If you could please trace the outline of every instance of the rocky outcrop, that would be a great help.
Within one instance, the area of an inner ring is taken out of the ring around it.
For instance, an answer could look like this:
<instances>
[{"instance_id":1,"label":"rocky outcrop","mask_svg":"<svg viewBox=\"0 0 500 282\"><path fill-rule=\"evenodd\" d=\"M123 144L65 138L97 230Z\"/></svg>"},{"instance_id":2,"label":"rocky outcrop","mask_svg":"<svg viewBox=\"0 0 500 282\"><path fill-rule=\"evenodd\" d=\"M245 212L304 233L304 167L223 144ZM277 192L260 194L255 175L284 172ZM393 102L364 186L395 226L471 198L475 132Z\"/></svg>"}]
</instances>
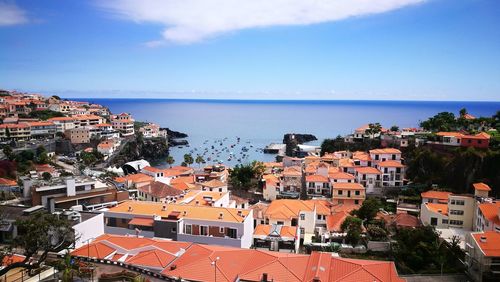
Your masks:
<instances>
[{"instance_id":1,"label":"rocky outcrop","mask_svg":"<svg viewBox=\"0 0 500 282\"><path fill-rule=\"evenodd\" d=\"M185 133L180 132L172 130L168 128L162 128L159 130L166 130L168 134L169 139L173 139L186 138L189 136Z\"/></svg>"},{"instance_id":2,"label":"rocky outcrop","mask_svg":"<svg viewBox=\"0 0 500 282\"><path fill-rule=\"evenodd\" d=\"M302 144L308 142L317 140L317 139L314 135L310 134L303 134L289 133L284 135L283 142L286 146L286 155L289 156L295 156L295 153L297 148L299 144Z\"/></svg>"}]
</instances>

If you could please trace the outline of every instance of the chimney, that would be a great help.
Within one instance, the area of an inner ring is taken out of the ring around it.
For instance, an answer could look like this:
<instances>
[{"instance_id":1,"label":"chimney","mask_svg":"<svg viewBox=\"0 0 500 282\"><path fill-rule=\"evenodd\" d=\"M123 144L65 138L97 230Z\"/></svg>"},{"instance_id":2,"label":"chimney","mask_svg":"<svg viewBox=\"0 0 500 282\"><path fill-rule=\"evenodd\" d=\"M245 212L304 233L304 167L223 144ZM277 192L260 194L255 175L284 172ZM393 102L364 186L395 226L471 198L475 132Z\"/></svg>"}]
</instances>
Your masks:
<instances>
[{"instance_id":1,"label":"chimney","mask_svg":"<svg viewBox=\"0 0 500 282\"><path fill-rule=\"evenodd\" d=\"M242 211L241 210L237 210L239 211L237 212L238 216L242 216Z\"/></svg>"},{"instance_id":2,"label":"chimney","mask_svg":"<svg viewBox=\"0 0 500 282\"><path fill-rule=\"evenodd\" d=\"M162 207L162 211L166 211L166 205L163 205Z\"/></svg>"},{"instance_id":3,"label":"chimney","mask_svg":"<svg viewBox=\"0 0 500 282\"><path fill-rule=\"evenodd\" d=\"M262 275L261 282L268 282L268 274L267 273L263 273Z\"/></svg>"},{"instance_id":4,"label":"chimney","mask_svg":"<svg viewBox=\"0 0 500 282\"><path fill-rule=\"evenodd\" d=\"M129 213L130 212L133 210L132 206L129 206L128 209Z\"/></svg>"},{"instance_id":5,"label":"chimney","mask_svg":"<svg viewBox=\"0 0 500 282\"><path fill-rule=\"evenodd\" d=\"M481 242L486 243L487 241L487 237L485 236L481 236L480 239Z\"/></svg>"},{"instance_id":6,"label":"chimney","mask_svg":"<svg viewBox=\"0 0 500 282\"><path fill-rule=\"evenodd\" d=\"M195 203L197 205L199 205L199 201L197 199Z\"/></svg>"},{"instance_id":7,"label":"chimney","mask_svg":"<svg viewBox=\"0 0 500 282\"><path fill-rule=\"evenodd\" d=\"M219 214L219 219L223 219L223 214L221 211Z\"/></svg>"}]
</instances>

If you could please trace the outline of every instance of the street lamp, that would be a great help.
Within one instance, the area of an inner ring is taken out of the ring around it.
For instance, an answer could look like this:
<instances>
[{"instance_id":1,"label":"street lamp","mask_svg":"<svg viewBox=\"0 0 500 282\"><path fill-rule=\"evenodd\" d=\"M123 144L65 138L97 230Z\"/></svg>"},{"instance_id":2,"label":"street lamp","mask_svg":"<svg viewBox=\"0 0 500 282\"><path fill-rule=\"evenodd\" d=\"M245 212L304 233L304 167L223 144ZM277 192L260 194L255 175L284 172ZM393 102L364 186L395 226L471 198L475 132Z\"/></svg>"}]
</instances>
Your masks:
<instances>
[{"instance_id":1,"label":"street lamp","mask_svg":"<svg viewBox=\"0 0 500 282\"><path fill-rule=\"evenodd\" d=\"M217 281L217 262L220 258L221 257L216 257L214 261L210 263L213 265L214 265L214 266L215 282Z\"/></svg>"},{"instance_id":2,"label":"street lamp","mask_svg":"<svg viewBox=\"0 0 500 282\"><path fill-rule=\"evenodd\" d=\"M90 242L95 239L97 239L92 237L93 238L89 238L83 242L87 242L87 259L89 266L89 267L91 271L91 281L93 281L93 271L94 271L93 267L90 267Z\"/></svg>"}]
</instances>

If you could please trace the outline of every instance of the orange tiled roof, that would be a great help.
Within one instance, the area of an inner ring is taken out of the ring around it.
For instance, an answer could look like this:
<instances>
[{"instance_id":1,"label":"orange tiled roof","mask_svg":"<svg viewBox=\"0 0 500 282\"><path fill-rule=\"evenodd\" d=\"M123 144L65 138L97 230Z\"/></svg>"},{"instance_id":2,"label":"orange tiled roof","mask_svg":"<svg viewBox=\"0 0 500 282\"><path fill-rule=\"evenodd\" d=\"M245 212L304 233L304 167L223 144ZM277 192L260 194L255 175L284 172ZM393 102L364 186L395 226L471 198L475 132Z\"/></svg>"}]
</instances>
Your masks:
<instances>
[{"instance_id":1,"label":"orange tiled roof","mask_svg":"<svg viewBox=\"0 0 500 282\"><path fill-rule=\"evenodd\" d=\"M76 119L72 117L52 117L54 118L49 118L48 121L73 121Z\"/></svg>"},{"instance_id":2,"label":"orange tiled roof","mask_svg":"<svg viewBox=\"0 0 500 282\"><path fill-rule=\"evenodd\" d=\"M344 211L340 211L342 212L337 212L327 216L326 218L327 230L331 232L340 232L341 230L340 226L349 215L349 213Z\"/></svg>"},{"instance_id":3,"label":"orange tiled roof","mask_svg":"<svg viewBox=\"0 0 500 282\"><path fill-rule=\"evenodd\" d=\"M78 120L85 120L96 119L100 119L102 118L96 115L73 115L73 119L74 118Z\"/></svg>"},{"instance_id":4,"label":"orange tiled roof","mask_svg":"<svg viewBox=\"0 0 500 282\"><path fill-rule=\"evenodd\" d=\"M340 189L357 190L363 190L365 189L364 186L358 183L346 183L339 182L331 184L333 185L333 189Z\"/></svg>"},{"instance_id":5,"label":"orange tiled roof","mask_svg":"<svg viewBox=\"0 0 500 282\"><path fill-rule=\"evenodd\" d=\"M13 263L20 262L24 261L24 260L26 257L22 255L14 254L10 254L12 255L5 255L2 260L0 266L7 266Z\"/></svg>"},{"instance_id":6,"label":"orange tiled roof","mask_svg":"<svg viewBox=\"0 0 500 282\"><path fill-rule=\"evenodd\" d=\"M428 190L430 191L422 192L420 197L425 198L435 199L447 201L450 194L451 196L452 192Z\"/></svg>"},{"instance_id":7,"label":"orange tiled roof","mask_svg":"<svg viewBox=\"0 0 500 282\"><path fill-rule=\"evenodd\" d=\"M485 219L486 219L490 222L492 222L497 225L500 225L500 219L499 215L500 207L500 202L496 202L492 203L483 203L479 204L479 208Z\"/></svg>"},{"instance_id":8,"label":"orange tiled roof","mask_svg":"<svg viewBox=\"0 0 500 282\"><path fill-rule=\"evenodd\" d=\"M155 215L167 218L172 213L178 213L179 217L194 219L208 220L226 222L233 222L240 223L244 221L250 210L218 207L210 207L201 205L197 206L177 204L165 204L156 202L140 201L135 201L129 200L114 206L116 207L109 208L108 212L127 214L142 216L151 216ZM240 210L242 215L237 215ZM222 212L222 218L219 216Z\"/></svg>"},{"instance_id":9,"label":"orange tiled roof","mask_svg":"<svg viewBox=\"0 0 500 282\"><path fill-rule=\"evenodd\" d=\"M355 165L354 166L354 161L352 159L346 158L341 158L339 161L339 167L354 167Z\"/></svg>"},{"instance_id":10,"label":"orange tiled roof","mask_svg":"<svg viewBox=\"0 0 500 282\"><path fill-rule=\"evenodd\" d=\"M374 167L358 167L354 169L361 174L382 174L382 172L376 168Z\"/></svg>"},{"instance_id":11,"label":"orange tiled roof","mask_svg":"<svg viewBox=\"0 0 500 282\"><path fill-rule=\"evenodd\" d=\"M297 166L291 166L289 167L285 167L283 171L283 175L286 176L291 176L293 177L300 176L302 175L301 168Z\"/></svg>"},{"instance_id":12,"label":"orange tiled roof","mask_svg":"<svg viewBox=\"0 0 500 282\"><path fill-rule=\"evenodd\" d=\"M193 184L195 183L194 176L192 175L188 176L180 176L175 178L170 181L170 184L186 183Z\"/></svg>"},{"instance_id":13,"label":"orange tiled roof","mask_svg":"<svg viewBox=\"0 0 500 282\"><path fill-rule=\"evenodd\" d=\"M227 184L219 180L215 179L209 181L201 183L202 186L212 188L217 188L222 187L227 185Z\"/></svg>"},{"instance_id":14,"label":"orange tiled roof","mask_svg":"<svg viewBox=\"0 0 500 282\"><path fill-rule=\"evenodd\" d=\"M349 173L341 172L336 172L332 173L329 173L329 178L332 179L343 179L350 180L355 179L355 176Z\"/></svg>"},{"instance_id":15,"label":"orange tiled roof","mask_svg":"<svg viewBox=\"0 0 500 282\"><path fill-rule=\"evenodd\" d=\"M161 169L149 166L145 166L142 170L143 170L154 173L159 173L164 171Z\"/></svg>"},{"instance_id":16,"label":"orange tiled roof","mask_svg":"<svg viewBox=\"0 0 500 282\"><path fill-rule=\"evenodd\" d=\"M393 148L380 148L382 149L377 149L369 150L370 154L401 154L401 151L399 149Z\"/></svg>"},{"instance_id":17,"label":"orange tiled roof","mask_svg":"<svg viewBox=\"0 0 500 282\"><path fill-rule=\"evenodd\" d=\"M119 177L115 178L115 181L121 183L123 183L129 181L133 183L149 182L154 180L154 178L148 175L142 173L138 173L136 174L131 174L121 177Z\"/></svg>"},{"instance_id":18,"label":"orange tiled roof","mask_svg":"<svg viewBox=\"0 0 500 282\"><path fill-rule=\"evenodd\" d=\"M140 187L137 189L143 193L150 195L156 198L163 199L169 197L171 197L181 195L183 190L180 190L170 185L168 185L164 183L156 181L153 181L148 184Z\"/></svg>"},{"instance_id":19,"label":"orange tiled roof","mask_svg":"<svg viewBox=\"0 0 500 282\"><path fill-rule=\"evenodd\" d=\"M329 181L328 177L321 175L316 174L314 175L310 175L306 176L306 182L317 182L328 183Z\"/></svg>"},{"instance_id":20,"label":"orange tiled roof","mask_svg":"<svg viewBox=\"0 0 500 282\"><path fill-rule=\"evenodd\" d=\"M484 191L491 191L491 189L487 184L480 182L482 183L474 183L473 186L475 190Z\"/></svg>"},{"instance_id":21,"label":"orange tiled roof","mask_svg":"<svg viewBox=\"0 0 500 282\"><path fill-rule=\"evenodd\" d=\"M404 165L397 161L393 160L386 160L388 161L383 161L378 163L378 166L383 167L405 167Z\"/></svg>"},{"instance_id":22,"label":"orange tiled roof","mask_svg":"<svg viewBox=\"0 0 500 282\"><path fill-rule=\"evenodd\" d=\"M474 239L485 256L490 257L500 257L500 233L493 231L485 231L487 232L477 233L473 233L471 234ZM484 242L480 240L482 236L485 239Z\"/></svg>"},{"instance_id":23,"label":"orange tiled roof","mask_svg":"<svg viewBox=\"0 0 500 282\"><path fill-rule=\"evenodd\" d=\"M283 237L295 238L297 231L297 227L287 226L281 226L280 233L281 234L272 234L273 235ZM261 236L267 236L271 235L272 226L273 225L271 225L260 224L256 226L254 231L254 235Z\"/></svg>"},{"instance_id":24,"label":"orange tiled roof","mask_svg":"<svg viewBox=\"0 0 500 282\"><path fill-rule=\"evenodd\" d=\"M17 182L13 180L4 178L0 178L0 186L18 186Z\"/></svg>"},{"instance_id":25,"label":"orange tiled roof","mask_svg":"<svg viewBox=\"0 0 500 282\"><path fill-rule=\"evenodd\" d=\"M437 136L446 137L454 137L458 138L463 136L465 135L459 132L437 132L436 134Z\"/></svg>"},{"instance_id":26,"label":"orange tiled roof","mask_svg":"<svg viewBox=\"0 0 500 282\"><path fill-rule=\"evenodd\" d=\"M429 203L425 203L425 204L429 210L435 213L439 213L445 215L449 214L448 213L448 206L447 204Z\"/></svg>"},{"instance_id":27,"label":"orange tiled roof","mask_svg":"<svg viewBox=\"0 0 500 282\"><path fill-rule=\"evenodd\" d=\"M29 126L33 127L38 126L51 126L55 124L51 122L38 121L36 122L28 122Z\"/></svg>"},{"instance_id":28,"label":"orange tiled roof","mask_svg":"<svg viewBox=\"0 0 500 282\"><path fill-rule=\"evenodd\" d=\"M277 219L288 219L297 217L301 211L311 211L315 209L318 214L325 214L325 215L330 213L330 203L325 200L306 200L308 201L289 199L280 199L272 201L266 210L264 214L267 217Z\"/></svg>"},{"instance_id":29,"label":"orange tiled roof","mask_svg":"<svg viewBox=\"0 0 500 282\"><path fill-rule=\"evenodd\" d=\"M355 151L357 152L353 152L353 156L352 157L353 159L357 159L361 161L370 161L372 160L369 154L365 152L359 151Z\"/></svg>"}]
</instances>

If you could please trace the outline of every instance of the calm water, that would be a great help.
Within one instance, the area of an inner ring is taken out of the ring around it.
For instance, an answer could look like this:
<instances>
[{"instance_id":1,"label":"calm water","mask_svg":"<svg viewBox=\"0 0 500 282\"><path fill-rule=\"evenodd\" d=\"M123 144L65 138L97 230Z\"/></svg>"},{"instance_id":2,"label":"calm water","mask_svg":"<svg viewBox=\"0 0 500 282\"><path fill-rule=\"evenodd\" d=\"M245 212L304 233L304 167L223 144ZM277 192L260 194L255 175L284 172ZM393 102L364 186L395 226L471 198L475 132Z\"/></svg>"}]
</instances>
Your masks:
<instances>
[{"instance_id":1,"label":"calm water","mask_svg":"<svg viewBox=\"0 0 500 282\"><path fill-rule=\"evenodd\" d=\"M320 139L312 144L320 144L322 139L343 135L364 124L372 122L379 122L385 127L396 125L403 127L417 127L419 122L439 112L450 111L456 113L465 106L468 112L476 116L490 116L500 109L500 102L426 102L404 101L284 101L182 100L154 99L79 99L106 105L113 113L130 112L136 120L153 122L165 127L187 133L190 147L172 148L171 153L179 164L184 154L192 152L194 156L202 153L208 148L205 158L222 159L225 164L234 165L239 157L243 163L256 159L266 161L274 160L274 155L267 155L255 150L274 142L281 143L284 133L311 133ZM234 143L234 148L229 148L228 152L216 153L215 150L221 150ZM241 150L243 146L248 148L247 157L243 157ZM231 151L236 157L228 161ZM240 144L236 143L236 136L241 138Z\"/></svg>"}]
</instances>

